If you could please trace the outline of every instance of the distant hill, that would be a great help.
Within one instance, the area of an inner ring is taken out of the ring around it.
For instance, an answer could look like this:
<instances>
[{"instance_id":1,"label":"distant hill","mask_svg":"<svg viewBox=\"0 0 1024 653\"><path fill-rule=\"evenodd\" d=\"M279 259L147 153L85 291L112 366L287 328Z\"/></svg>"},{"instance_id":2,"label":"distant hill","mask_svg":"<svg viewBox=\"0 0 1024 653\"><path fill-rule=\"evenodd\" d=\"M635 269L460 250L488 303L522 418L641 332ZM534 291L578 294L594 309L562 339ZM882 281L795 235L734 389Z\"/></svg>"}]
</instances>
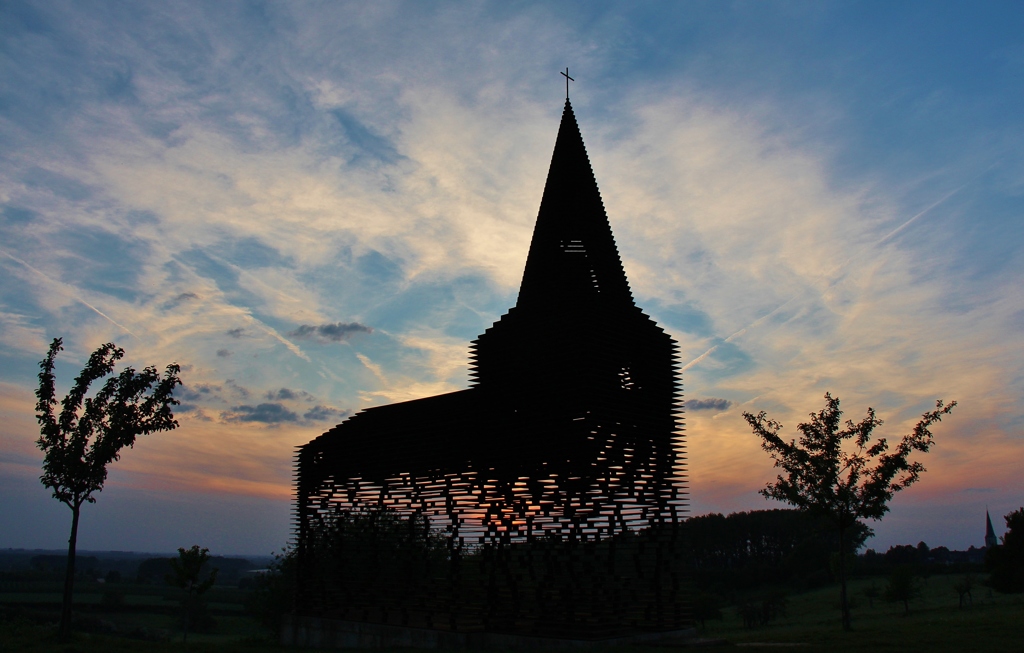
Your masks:
<instances>
[{"instance_id":1,"label":"distant hill","mask_svg":"<svg viewBox=\"0 0 1024 653\"><path fill-rule=\"evenodd\" d=\"M79 550L76 554L76 572L85 576L129 582L137 581L159 584L164 583L164 575L170 571L169 559L177 556L177 552L160 553L125 551L87 551ZM2 549L0 553L0 573L30 573L63 574L67 559L67 551L57 550L18 549ZM273 556L214 556L211 560L212 565L218 568L218 584L229 585L237 584L251 570L264 569L274 561Z\"/></svg>"}]
</instances>

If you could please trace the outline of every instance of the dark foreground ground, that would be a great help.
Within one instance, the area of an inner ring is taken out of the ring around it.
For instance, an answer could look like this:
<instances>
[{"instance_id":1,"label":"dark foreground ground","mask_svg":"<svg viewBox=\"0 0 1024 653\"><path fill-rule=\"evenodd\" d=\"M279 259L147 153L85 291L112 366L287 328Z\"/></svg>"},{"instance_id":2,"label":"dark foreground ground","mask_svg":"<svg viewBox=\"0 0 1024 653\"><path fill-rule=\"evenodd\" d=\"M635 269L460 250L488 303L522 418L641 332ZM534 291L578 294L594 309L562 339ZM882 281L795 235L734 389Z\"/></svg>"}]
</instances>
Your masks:
<instances>
[{"instance_id":1,"label":"dark foreground ground","mask_svg":"<svg viewBox=\"0 0 1024 653\"><path fill-rule=\"evenodd\" d=\"M973 590L973 605L958 609L958 596L953 587L958 577L936 575L921 581L921 595L910 603L911 613L905 616L903 605L875 599L871 607L863 591L872 585L884 587L885 579L856 579L852 584L854 632L844 634L839 627L838 590L832 587L788 596L784 613L765 626L745 629L735 607L722 608L722 620L708 620L697 642L663 642L655 645L615 648L620 653L653 653L695 649L784 650L831 653L850 651L1024 653L1024 595L1000 595L980 585ZM81 626L93 632L77 632L70 644L57 644L55 623L59 607L59 586L22 583L0 587L0 653L94 653L177 652L186 650L174 621L175 600L167 588L126 584L118 587L121 605L104 605L104 591L109 593L111 586L84 585L76 595ZM189 635L188 650L198 652L253 652L279 650L274 637L244 612L245 591L220 586L210 591L210 612L218 624L212 633Z\"/></svg>"}]
</instances>

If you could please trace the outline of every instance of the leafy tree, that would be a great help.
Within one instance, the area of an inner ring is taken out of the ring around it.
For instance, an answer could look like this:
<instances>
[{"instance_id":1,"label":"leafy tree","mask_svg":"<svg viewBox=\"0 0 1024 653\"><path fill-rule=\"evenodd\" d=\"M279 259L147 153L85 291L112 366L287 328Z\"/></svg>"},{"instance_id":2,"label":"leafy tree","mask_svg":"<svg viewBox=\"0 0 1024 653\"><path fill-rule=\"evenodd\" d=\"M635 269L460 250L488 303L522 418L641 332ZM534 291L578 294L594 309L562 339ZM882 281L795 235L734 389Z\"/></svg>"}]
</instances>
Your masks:
<instances>
[{"instance_id":1,"label":"leafy tree","mask_svg":"<svg viewBox=\"0 0 1024 653\"><path fill-rule=\"evenodd\" d=\"M170 559L172 572L165 577L167 583L185 590L185 595L182 600L184 633L183 640L186 644L190 622L201 615L202 604L201 596L215 583L218 569L214 567L205 580L200 581L200 577L210 557L207 548L201 548L197 545L193 545L190 549L178 548L178 558Z\"/></svg>"},{"instance_id":2,"label":"leafy tree","mask_svg":"<svg viewBox=\"0 0 1024 653\"><path fill-rule=\"evenodd\" d=\"M62 400L60 414L56 414L57 401L55 387L54 360L62 348L62 339L58 338L52 342L46 357L40 364L36 411L41 433L36 445L45 453L41 482L53 491L53 496L73 510L67 562L60 629L60 638L65 641L70 634L76 544L81 505L86 502L95 503L93 493L101 491L107 476L107 465L119 459L123 446L132 447L137 436L178 427L170 407L179 403L172 396L174 388L181 383L178 364L170 364L162 377L154 367L147 367L141 373L128 366L118 375L109 379L95 395L86 397L91 384L111 373L125 351L111 343L104 344L92 353L85 367L75 380L72 389Z\"/></svg>"},{"instance_id":3,"label":"leafy tree","mask_svg":"<svg viewBox=\"0 0 1024 653\"><path fill-rule=\"evenodd\" d=\"M694 583L721 595L765 585L787 584L795 588L805 589L829 582L828 568L839 540L832 525L822 517L791 508L732 513L726 516L715 513L691 517L681 527L684 536L680 538L681 554L691 562ZM852 555L873 532L862 523L858 521L848 532L844 543L848 554Z\"/></svg>"},{"instance_id":4,"label":"leafy tree","mask_svg":"<svg viewBox=\"0 0 1024 653\"><path fill-rule=\"evenodd\" d=\"M869 604L869 608L873 608L873 604L874 600L880 596L881 592L879 588L873 582L872 585L864 589L863 592L864 596L868 598Z\"/></svg>"},{"instance_id":5,"label":"leafy tree","mask_svg":"<svg viewBox=\"0 0 1024 653\"><path fill-rule=\"evenodd\" d=\"M847 597L844 542L849 531L859 518L880 519L889 510L888 505L894 494L916 482L925 468L920 462L907 462L913 451L927 452L934 442L929 427L951 411L957 402L944 403L939 399L935 409L924 414L912 431L891 451L885 437L872 442L872 431L883 423L870 407L866 417L857 424L847 419L846 428L842 429L840 401L826 392L824 410L810 414L811 421L797 425L801 435L798 441L785 441L778 436L783 424L768 418L764 410L756 415L745 412L744 417L756 435L762 439L762 447L784 473L760 492L766 497L786 502L800 509L827 517L839 534L839 554L840 600L843 630L851 630L850 606ZM853 440L852 450L844 451L843 446L847 440Z\"/></svg>"},{"instance_id":6,"label":"leafy tree","mask_svg":"<svg viewBox=\"0 0 1024 653\"><path fill-rule=\"evenodd\" d=\"M900 566L895 569L890 576L888 583L884 591L885 600L891 602L902 602L905 609L905 615L909 615L909 602L921 594L920 586L915 576L913 567L907 566Z\"/></svg>"},{"instance_id":7,"label":"leafy tree","mask_svg":"<svg viewBox=\"0 0 1024 653\"><path fill-rule=\"evenodd\" d=\"M965 604L965 598L966 596L968 605L973 605L972 589L974 585L974 579L972 575L968 574L957 581L954 585L954 590L958 593L959 599L958 609L962 609Z\"/></svg>"},{"instance_id":8,"label":"leafy tree","mask_svg":"<svg viewBox=\"0 0 1024 653\"><path fill-rule=\"evenodd\" d=\"M710 619L716 619L720 621L724 618L721 611L721 601L718 596L705 592L699 592L692 600L691 604L692 616L695 621L699 622L702 630L706 630L706 621Z\"/></svg>"},{"instance_id":9,"label":"leafy tree","mask_svg":"<svg viewBox=\"0 0 1024 653\"><path fill-rule=\"evenodd\" d=\"M287 547L274 555L275 561L269 565L268 570L254 579L254 586L246 601L246 609L262 624L274 632L279 632L283 623L283 616L293 611L297 586L297 553L295 548Z\"/></svg>"},{"instance_id":10,"label":"leafy tree","mask_svg":"<svg viewBox=\"0 0 1024 653\"><path fill-rule=\"evenodd\" d=\"M1024 592L1024 507L1023 507L1004 516L1008 530L1002 537L1002 544L990 548L986 553L985 563L991 575L990 583L993 588L1001 592L1014 593Z\"/></svg>"}]
</instances>

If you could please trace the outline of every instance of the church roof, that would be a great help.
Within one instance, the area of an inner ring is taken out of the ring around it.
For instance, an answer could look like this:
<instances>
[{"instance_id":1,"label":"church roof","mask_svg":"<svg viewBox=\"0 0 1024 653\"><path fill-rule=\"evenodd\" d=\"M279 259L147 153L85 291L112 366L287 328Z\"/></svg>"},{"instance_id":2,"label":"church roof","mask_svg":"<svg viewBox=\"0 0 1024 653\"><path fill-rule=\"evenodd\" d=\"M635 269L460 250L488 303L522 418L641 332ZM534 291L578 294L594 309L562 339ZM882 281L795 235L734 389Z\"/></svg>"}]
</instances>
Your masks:
<instances>
[{"instance_id":1,"label":"church roof","mask_svg":"<svg viewBox=\"0 0 1024 653\"><path fill-rule=\"evenodd\" d=\"M571 104L567 98L565 104L516 307L543 308L573 306L581 303L632 307L633 300L595 178Z\"/></svg>"}]
</instances>

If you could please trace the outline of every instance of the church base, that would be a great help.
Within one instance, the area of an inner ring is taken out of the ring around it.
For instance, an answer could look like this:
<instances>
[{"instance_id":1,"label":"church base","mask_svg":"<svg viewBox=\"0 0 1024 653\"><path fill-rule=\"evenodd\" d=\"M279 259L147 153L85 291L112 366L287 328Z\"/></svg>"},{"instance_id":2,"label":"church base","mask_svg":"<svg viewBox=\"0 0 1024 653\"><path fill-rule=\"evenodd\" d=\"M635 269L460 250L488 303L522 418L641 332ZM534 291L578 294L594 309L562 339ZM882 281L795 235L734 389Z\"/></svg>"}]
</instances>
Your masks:
<instances>
[{"instance_id":1,"label":"church base","mask_svg":"<svg viewBox=\"0 0 1024 653\"><path fill-rule=\"evenodd\" d=\"M696 637L696 629L689 629L657 632L646 632L616 637L590 640L556 638L480 632L464 633L291 615L286 615L281 632L281 643L285 646L340 649L345 648L375 649L390 648L468 649L493 650L530 649L538 650L626 645L666 639L683 640Z\"/></svg>"}]
</instances>

